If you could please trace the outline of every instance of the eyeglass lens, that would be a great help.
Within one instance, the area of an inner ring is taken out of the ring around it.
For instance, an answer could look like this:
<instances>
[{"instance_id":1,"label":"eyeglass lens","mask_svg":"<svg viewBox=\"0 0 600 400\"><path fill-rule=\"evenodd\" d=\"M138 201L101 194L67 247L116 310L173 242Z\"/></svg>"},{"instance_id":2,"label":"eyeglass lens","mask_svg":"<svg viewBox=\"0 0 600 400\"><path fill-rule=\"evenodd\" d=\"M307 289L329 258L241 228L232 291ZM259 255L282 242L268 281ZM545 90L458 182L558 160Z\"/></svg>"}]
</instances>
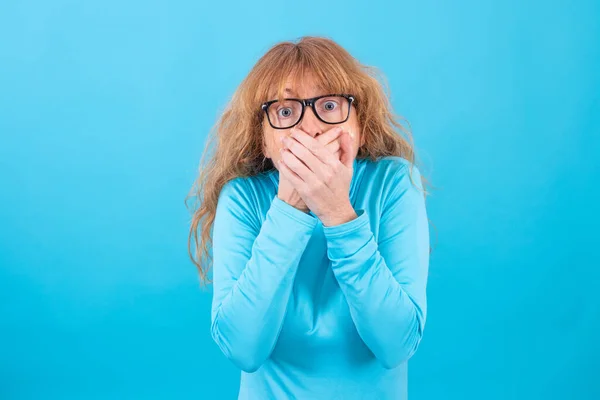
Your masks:
<instances>
[{"instance_id":1,"label":"eyeglass lens","mask_svg":"<svg viewBox=\"0 0 600 400\"><path fill-rule=\"evenodd\" d=\"M302 102L295 100L285 100L280 102L276 102L270 105L268 109L269 120L275 127L284 128L294 125L298 122L302 114ZM318 117L329 123L339 123L343 121L347 118L349 110L349 101L345 97L339 96L331 96L318 99L315 103L315 107Z\"/></svg>"}]
</instances>

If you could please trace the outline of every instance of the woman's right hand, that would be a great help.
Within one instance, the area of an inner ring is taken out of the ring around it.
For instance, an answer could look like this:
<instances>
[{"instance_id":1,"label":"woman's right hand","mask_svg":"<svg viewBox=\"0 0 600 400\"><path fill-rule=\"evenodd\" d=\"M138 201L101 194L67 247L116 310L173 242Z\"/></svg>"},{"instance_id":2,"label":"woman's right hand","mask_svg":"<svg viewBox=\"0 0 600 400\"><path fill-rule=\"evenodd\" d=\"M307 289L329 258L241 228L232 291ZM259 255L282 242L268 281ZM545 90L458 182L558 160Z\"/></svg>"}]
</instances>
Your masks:
<instances>
[{"instance_id":1,"label":"woman's right hand","mask_svg":"<svg viewBox=\"0 0 600 400\"><path fill-rule=\"evenodd\" d=\"M306 205L297 191L293 187L289 181L281 174L279 174L278 198L284 201L299 210L308 213L309 209ZM339 158L341 153L340 148L339 137L341 132L333 130L337 127L333 127L324 133L316 137L316 140L325 145L325 147ZM277 163L275 163L276 167L277 169ZM299 130L299 128L294 128Z\"/></svg>"}]
</instances>

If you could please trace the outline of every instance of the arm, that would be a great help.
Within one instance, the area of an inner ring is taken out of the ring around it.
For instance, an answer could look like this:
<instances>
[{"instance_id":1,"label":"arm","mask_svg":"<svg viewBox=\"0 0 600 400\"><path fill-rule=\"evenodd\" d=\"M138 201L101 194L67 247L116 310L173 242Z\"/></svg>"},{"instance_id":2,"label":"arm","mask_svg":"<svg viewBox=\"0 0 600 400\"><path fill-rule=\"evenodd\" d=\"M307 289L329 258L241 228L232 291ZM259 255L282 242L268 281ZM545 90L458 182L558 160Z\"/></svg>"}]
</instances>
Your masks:
<instances>
[{"instance_id":1,"label":"arm","mask_svg":"<svg viewBox=\"0 0 600 400\"><path fill-rule=\"evenodd\" d=\"M351 316L359 334L364 342L385 368L393 368L413 355L421 341L426 318L426 287L429 259L429 236L425 204L423 193L412 185L407 166L399 169L392 183L392 188L383 205L378 243L374 239L366 210L357 210L358 218L343 224L324 228L332 269L349 305ZM413 172L413 181L421 188L420 174L415 166Z\"/></svg>"},{"instance_id":2,"label":"arm","mask_svg":"<svg viewBox=\"0 0 600 400\"><path fill-rule=\"evenodd\" d=\"M213 291L211 335L223 353L241 369L248 372L255 372L270 355L275 345L282 325L298 264L317 222L316 218L293 207L277 197L273 199L265 220L260 227L251 218L251 202L247 197L249 192L241 179L235 179L224 186L219 196L213 230Z\"/></svg>"}]
</instances>

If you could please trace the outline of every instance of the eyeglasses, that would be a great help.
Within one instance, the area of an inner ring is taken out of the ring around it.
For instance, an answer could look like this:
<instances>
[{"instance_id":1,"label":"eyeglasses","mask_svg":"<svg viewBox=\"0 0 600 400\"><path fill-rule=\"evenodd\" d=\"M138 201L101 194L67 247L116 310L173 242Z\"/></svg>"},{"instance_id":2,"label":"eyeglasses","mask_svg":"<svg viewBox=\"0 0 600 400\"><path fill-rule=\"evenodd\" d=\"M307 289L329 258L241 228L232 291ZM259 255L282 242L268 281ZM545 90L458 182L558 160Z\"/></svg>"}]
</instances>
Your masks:
<instances>
[{"instance_id":1,"label":"eyeglasses","mask_svg":"<svg viewBox=\"0 0 600 400\"><path fill-rule=\"evenodd\" d=\"M271 126L276 129L287 129L292 127L299 123L304 114L306 106L310 106L319 120L327 124L338 124L347 121L350 113L352 103L355 102L355 97L347 94L328 94L307 99L287 98L282 101L275 100L267 101L260 106L265 111L268 120Z\"/></svg>"}]
</instances>

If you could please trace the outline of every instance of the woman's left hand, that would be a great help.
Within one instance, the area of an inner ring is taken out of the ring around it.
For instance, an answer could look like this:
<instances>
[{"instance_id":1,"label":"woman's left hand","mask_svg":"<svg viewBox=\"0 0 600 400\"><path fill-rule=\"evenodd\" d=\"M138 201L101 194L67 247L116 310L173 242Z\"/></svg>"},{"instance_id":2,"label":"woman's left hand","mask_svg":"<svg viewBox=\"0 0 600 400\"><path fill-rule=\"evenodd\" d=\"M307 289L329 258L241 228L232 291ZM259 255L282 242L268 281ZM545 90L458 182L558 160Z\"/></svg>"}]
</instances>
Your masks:
<instances>
[{"instance_id":1,"label":"woman's left hand","mask_svg":"<svg viewBox=\"0 0 600 400\"><path fill-rule=\"evenodd\" d=\"M289 180L300 195L309 209L321 220L324 226L335 226L355 219L357 215L350 202L349 191L353 173L353 143L348 131L342 131L339 137L341 155L339 159L315 138L298 128L293 128L290 136L283 139L283 146L281 159L279 165L279 171Z\"/></svg>"}]
</instances>

